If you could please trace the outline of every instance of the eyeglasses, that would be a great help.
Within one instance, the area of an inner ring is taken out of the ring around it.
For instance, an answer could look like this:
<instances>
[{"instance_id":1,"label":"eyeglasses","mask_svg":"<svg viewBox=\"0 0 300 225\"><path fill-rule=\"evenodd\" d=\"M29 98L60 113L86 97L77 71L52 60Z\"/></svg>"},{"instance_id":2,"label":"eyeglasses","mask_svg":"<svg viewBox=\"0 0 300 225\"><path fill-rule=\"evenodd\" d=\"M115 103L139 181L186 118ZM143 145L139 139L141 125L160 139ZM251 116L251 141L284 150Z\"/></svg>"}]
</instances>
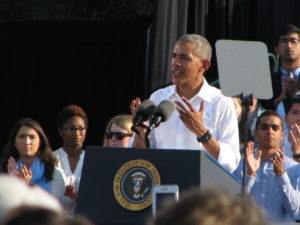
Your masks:
<instances>
[{"instance_id":1,"label":"eyeglasses","mask_svg":"<svg viewBox=\"0 0 300 225\"><path fill-rule=\"evenodd\" d=\"M131 134L121 132L117 132L107 131L106 130L105 135L107 139L111 139L113 136L114 134L115 136L118 140L123 140L124 138L129 136L130 137L133 135Z\"/></svg>"},{"instance_id":2,"label":"eyeglasses","mask_svg":"<svg viewBox=\"0 0 300 225\"><path fill-rule=\"evenodd\" d=\"M283 38L279 40L279 44L283 46L287 46L290 41L292 46L297 46L299 42L299 39L293 38Z\"/></svg>"},{"instance_id":3,"label":"eyeglasses","mask_svg":"<svg viewBox=\"0 0 300 225\"><path fill-rule=\"evenodd\" d=\"M75 132L79 131L80 133L84 133L85 132L87 128L85 127L63 127L64 130L71 132Z\"/></svg>"}]
</instances>

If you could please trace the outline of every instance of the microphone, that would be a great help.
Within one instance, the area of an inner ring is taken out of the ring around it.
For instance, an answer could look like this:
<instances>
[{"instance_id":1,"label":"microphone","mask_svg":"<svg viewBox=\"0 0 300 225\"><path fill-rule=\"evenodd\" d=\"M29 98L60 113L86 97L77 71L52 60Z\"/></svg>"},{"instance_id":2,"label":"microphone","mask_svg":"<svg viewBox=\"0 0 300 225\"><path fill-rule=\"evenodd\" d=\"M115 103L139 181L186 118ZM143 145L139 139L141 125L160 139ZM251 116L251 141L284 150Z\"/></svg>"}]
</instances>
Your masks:
<instances>
[{"instance_id":1,"label":"microphone","mask_svg":"<svg viewBox=\"0 0 300 225\"><path fill-rule=\"evenodd\" d=\"M167 100L162 100L164 101L160 102L158 106L156 107L153 115L149 122L150 126L149 127L150 130L154 128L154 127L158 127L161 122L164 122L168 120L172 114L174 110L174 105L171 101Z\"/></svg>"},{"instance_id":2,"label":"microphone","mask_svg":"<svg viewBox=\"0 0 300 225\"><path fill-rule=\"evenodd\" d=\"M150 119L154 112L156 107L154 102L150 100L144 100L137 108L135 117L133 119L133 124L131 128L131 130L137 133L138 133L138 131L136 127L142 124L143 121L146 121Z\"/></svg>"}]
</instances>

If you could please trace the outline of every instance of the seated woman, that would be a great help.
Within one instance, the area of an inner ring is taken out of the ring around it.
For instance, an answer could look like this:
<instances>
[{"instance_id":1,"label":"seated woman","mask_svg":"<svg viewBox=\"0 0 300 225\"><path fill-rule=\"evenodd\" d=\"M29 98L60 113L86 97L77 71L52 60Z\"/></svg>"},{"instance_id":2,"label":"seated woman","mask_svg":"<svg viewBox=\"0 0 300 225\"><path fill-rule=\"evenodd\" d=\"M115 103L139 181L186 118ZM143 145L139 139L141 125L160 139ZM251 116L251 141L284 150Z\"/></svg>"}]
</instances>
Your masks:
<instances>
[{"instance_id":1,"label":"seated woman","mask_svg":"<svg viewBox=\"0 0 300 225\"><path fill-rule=\"evenodd\" d=\"M133 131L131 130L132 122L132 116L130 115L125 114L123 115L117 115L110 119L106 128L103 144L104 147L128 147L128 144L133 134Z\"/></svg>"},{"instance_id":2,"label":"seated woman","mask_svg":"<svg viewBox=\"0 0 300 225\"><path fill-rule=\"evenodd\" d=\"M56 159L52 155L52 149L51 149L47 138L42 128L36 121L30 118L25 118L18 121L15 125L10 135L8 142L4 148L3 157L1 161L1 165L2 171L18 176L23 179L29 184L37 185L50 192L52 177L55 169Z\"/></svg>"},{"instance_id":3,"label":"seated woman","mask_svg":"<svg viewBox=\"0 0 300 225\"><path fill-rule=\"evenodd\" d=\"M73 214L78 193L79 182L80 182L83 163L85 153L83 149L83 144L85 140L88 123L88 119L86 114L82 108L76 105L70 105L63 108L59 113L57 120L57 128L59 133L63 140L63 146L54 152L52 153L58 158L58 164L57 169L55 173L51 191L54 196L59 200L65 209L69 214Z\"/></svg>"}]
</instances>

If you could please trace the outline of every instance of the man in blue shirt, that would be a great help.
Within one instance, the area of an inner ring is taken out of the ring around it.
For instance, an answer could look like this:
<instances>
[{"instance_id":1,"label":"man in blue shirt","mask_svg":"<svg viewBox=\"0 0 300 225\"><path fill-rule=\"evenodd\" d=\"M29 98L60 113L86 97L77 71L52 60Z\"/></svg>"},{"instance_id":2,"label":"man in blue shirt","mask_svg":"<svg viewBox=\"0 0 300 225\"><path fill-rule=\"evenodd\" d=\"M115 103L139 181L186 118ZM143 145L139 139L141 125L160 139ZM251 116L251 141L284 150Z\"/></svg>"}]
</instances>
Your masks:
<instances>
[{"instance_id":1,"label":"man in blue shirt","mask_svg":"<svg viewBox=\"0 0 300 225\"><path fill-rule=\"evenodd\" d=\"M287 170L297 164L295 161L288 157L284 157L284 150L280 146L284 137L283 130L283 122L280 116L275 111L265 111L257 119L254 135L258 142L258 149L254 149L252 141L248 143L245 155L246 155L246 162L247 170L245 186L245 193L251 195L259 206L266 211L268 219L272 221L294 221L294 216L299 213L300 201L300 194L297 187L298 178L295 176L291 179L286 171ZM242 178L242 169L243 165L242 159L234 174L240 181Z\"/></svg>"}]
</instances>

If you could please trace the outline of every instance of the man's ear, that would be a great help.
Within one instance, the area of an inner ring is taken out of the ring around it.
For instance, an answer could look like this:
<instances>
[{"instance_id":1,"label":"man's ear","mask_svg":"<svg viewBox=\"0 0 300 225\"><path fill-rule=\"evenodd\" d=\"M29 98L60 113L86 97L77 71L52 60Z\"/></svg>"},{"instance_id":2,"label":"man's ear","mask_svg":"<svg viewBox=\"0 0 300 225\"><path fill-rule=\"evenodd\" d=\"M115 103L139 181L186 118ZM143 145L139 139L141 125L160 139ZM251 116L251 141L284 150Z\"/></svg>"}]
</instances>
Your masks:
<instances>
[{"instance_id":1,"label":"man's ear","mask_svg":"<svg viewBox=\"0 0 300 225\"><path fill-rule=\"evenodd\" d=\"M205 72L206 71L210 68L211 64L211 62L209 60L205 59L203 60L202 61L203 66Z\"/></svg>"}]
</instances>

